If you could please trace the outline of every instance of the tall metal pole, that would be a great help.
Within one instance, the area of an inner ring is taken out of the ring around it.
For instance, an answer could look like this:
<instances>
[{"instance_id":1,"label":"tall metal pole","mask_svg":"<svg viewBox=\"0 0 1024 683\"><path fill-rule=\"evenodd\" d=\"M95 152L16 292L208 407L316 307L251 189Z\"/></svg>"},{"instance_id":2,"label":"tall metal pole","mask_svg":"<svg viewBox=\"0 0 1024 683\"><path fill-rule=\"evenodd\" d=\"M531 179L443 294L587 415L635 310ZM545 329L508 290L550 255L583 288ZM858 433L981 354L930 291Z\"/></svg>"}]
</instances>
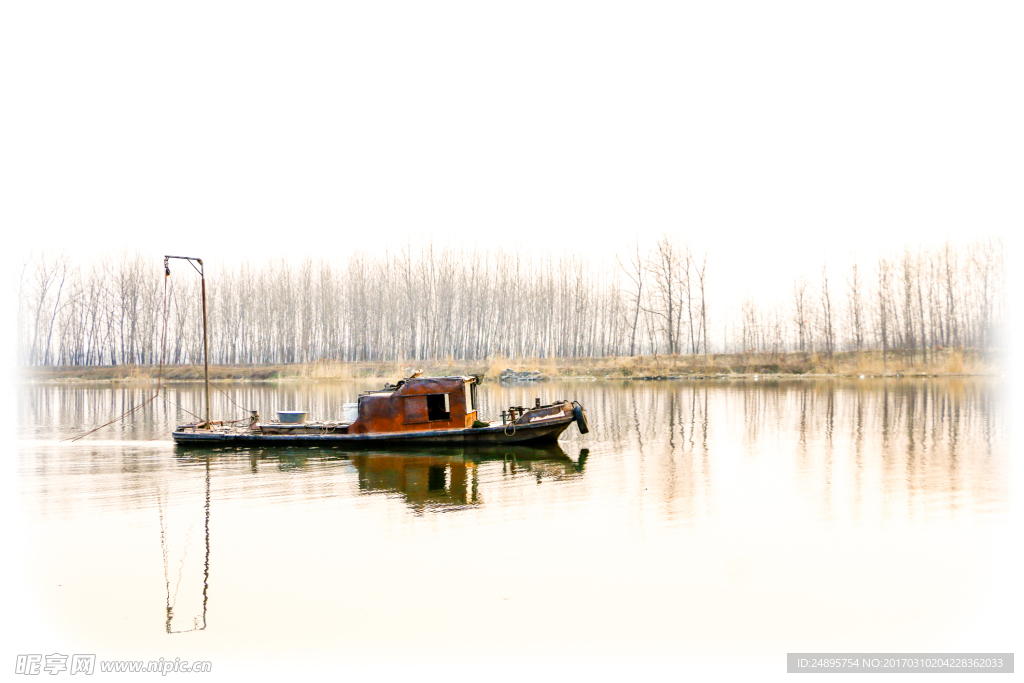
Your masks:
<instances>
[{"instance_id":1,"label":"tall metal pole","mask_svg":"<svg viewBox=\"0 0 1024 683\"><path fill-rule=\"evenodd\" d=\"M200 266L201 282L203 319L204 329L204 372L205 388L206 410L206 423L207 429L211 429L210 418L210 403L209 382L208 359L207 322L207 316L206 293L204 269L202 259L197 259Z\"/></svg>"},{"instance_id":2,"label":"tall metal pole","mask_svg":"<svg viewBox=\"0 0 1024 683\"><path fill-rule=\"evenodd\" d=\"M204 362L205 397L206 401L206 412L205 429L211 429L210 416L210 404L208 358L207 319L206 293L204 268L202 259L194 257L175 256L165 255L164 260L165 273L170 276L169 263L169 259L175 258L188 261L199 273L201 277L202 306L203 320ZM200 265L197 269L193 261Z\"/></svg>"}]
</instances>

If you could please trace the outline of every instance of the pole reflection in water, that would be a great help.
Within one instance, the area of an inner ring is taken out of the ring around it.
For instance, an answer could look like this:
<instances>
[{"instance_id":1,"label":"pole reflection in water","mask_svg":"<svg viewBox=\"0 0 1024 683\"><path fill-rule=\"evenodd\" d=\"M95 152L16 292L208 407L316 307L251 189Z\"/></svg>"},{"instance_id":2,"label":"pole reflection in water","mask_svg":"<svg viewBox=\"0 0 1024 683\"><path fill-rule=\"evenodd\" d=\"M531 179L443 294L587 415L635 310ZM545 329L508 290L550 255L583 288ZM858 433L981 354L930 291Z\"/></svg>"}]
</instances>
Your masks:
<instances>
[{"instance_id":1,"label":"pole reflection in water","mask_svg":"<svg viewBox=\"0 0 1024 683\"><path fill-rule=\"evenodd\" d=\"M160 533L166 597L166 616L165 629L168 634L206 630L209 593L210 561L210 530L211 478L210 455L206 453L198 460L204 463L205 475L205 487L202 514L203 543L205 547L202 562L202 576L200 581L196 571L196 560L189 558L190 550L195 559L195 533L197 524L194 491L177 491L173 497L169 496L166 486L157 492L157 502L160 524ZM201 604L197 606L195 602L197 591L201 596ZM185 458L194 463L196 458ZM181 557L177 563L172 560Z\"/></svg>"}]
</instances>

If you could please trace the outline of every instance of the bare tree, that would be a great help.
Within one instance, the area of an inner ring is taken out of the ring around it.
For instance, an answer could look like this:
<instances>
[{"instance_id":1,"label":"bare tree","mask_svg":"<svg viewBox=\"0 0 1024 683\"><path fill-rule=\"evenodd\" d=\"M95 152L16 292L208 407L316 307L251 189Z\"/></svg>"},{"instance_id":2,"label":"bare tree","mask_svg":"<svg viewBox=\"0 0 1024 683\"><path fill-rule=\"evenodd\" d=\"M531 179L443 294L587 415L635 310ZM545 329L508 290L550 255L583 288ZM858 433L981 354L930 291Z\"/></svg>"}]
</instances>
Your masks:
<instances>
[{"instance_id":1,"label":"bare tree","mask_svg":"<svg viewBox=\"0 0 1024 683\"><path fill-rule=\"evenodd\" d=\"M862 299L862 284L857 261L853 260L851 267L850 274L847 280L848 314L851 340L854 350L861 351L864 347L865 339L863 306Z\"/></svg>"},{"instance_id":2,"label":"bare tree","mask_svg":"<svg viewBox=\"0 0 1024 683\"><path fill-rule=\"evenodd\" d=\"M699 314L698 312L699 325L698 332L696 336L696 343L693 349L693 353L699 352L701 342L703 341L703 352L705 356L708 354L707 339L707 311L706 288L706 275L707 255L706 252L701 256L699 267L694 259L690 259L694 266L694 270L699 294Z\"/></svg>"},{"instance_id":3,"label":"bare tree","mask_svg":"<svg viewBox=\"0 0 1024 683\"><path fill-rule=\"evenodd\" d=\"M806 334L808 323L808 311L809 305L807 292L808 284L804 275L799 275L794 279L793 294L794 312L795 318L794 318L798 333L798 350L802 353L806 352Z\"/></svg>"},{"instance_id":4,"label":"bare tree","mask_svg":"<svg viewBox=\"0 0 1024 683\"><path fill-rule=\"evenodd\" d=\"M887 357L889 345L890 312L889 301L891 294L891 267L889 261L881 256L876 267L877 281L877 299L878 331L880 339L880 344L883 354L883 367L887 367Z\"/></svg>"},{"instance_id":5,"label":"bare tree","mask_svg":"<svg viewBox=\"0 0 1024 683\"><path fill-rule=\"evenodd\" d=\"M648 272L647 267L648 255L641 254L638 240L635 240L628 250L628 265L623 264L620 256L616 256L617 262L620 268L625 274L631 285L630 289L625 293L630 305L629 312L630 316L629 321L630 339L628 355L632 356L636 355L636 346L638 326L644 293L644 286Z\"/></svg>"},{"instance_id":6,"label":"bare tree","mask_svg":"<svg viewBox=\"0 0 1024 683\"><path fill-rule=\"evenodd\" d=\"M916 347L913 298L915 286L916 272L916 265L908 247L905 246L901 261L901 288L903 296L903 315L904 329L903 350L910 355L911 362L914 362Z\"/></svg>"},{"instance_id":7,"label":"bare tree","mask_svg":"<svg viewBox=\"0 0 1024 683\"><path fill-rule=\"evenodd\" d=\"M827 356L831 359L835 348L832 304L829 287L829 282L827 264L823 262L822 269L822 280L820 301L822 309L822 334L824 341Z\"/></svg>"},{"instance_id":8,"label":"bare tree","mask_svg":"<svg viewBox=\"0 0 1024 683\"><path fill-rule=\"evenodd\" d=\"M661 328L665 335L669 354L678 353L678 333L677 328L680 305L678 300L680 296L680 287L678 283L678 271L686 258L670 235L664 234L656 243L651 255L650 270L654 279L654 294L655 300L650 312L659 317L662 323Z\"/></svg>"}]
</instances>

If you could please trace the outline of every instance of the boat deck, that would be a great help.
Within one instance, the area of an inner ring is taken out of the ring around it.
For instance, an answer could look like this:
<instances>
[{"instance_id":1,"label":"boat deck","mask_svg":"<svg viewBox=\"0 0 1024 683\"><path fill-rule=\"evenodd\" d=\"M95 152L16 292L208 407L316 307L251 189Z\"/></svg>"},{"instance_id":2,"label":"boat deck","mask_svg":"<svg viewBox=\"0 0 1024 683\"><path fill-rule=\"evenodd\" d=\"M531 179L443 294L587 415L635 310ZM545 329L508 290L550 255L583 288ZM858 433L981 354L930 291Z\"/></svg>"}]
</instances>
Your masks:
<instances>
[{"instance_id":1,"label":"boat deck","mask_svg":"<svg viewBox=\"0 0 1024 683\"><path fill-rule=\"evenodd\" d=\"M386 443L417 445L444 444L532 443L553 442L576 419L571 415L525 424L507 423L490 423L488 427L360 434L347 434L347 423L308 422L294 425L277 423L267 424L275 433L266 433L260 428L222 426L209 430L189 426L179 427L173 434L174 441L180 444L208 445L215 444L279 444L310 443L348 445L364 444L380 445Z\"/></svg>"}]
</instances>

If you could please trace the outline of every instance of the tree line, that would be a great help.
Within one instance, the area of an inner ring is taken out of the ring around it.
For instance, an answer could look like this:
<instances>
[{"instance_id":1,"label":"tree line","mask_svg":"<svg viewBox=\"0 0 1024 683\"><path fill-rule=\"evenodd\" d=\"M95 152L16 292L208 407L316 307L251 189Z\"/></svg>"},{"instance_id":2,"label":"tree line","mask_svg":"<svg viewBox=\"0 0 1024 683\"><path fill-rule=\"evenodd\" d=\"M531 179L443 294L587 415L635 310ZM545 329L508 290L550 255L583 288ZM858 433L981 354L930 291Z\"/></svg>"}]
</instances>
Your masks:
<instances>
[{"instance_id":1,"label":"tree line","mask_svg":"<svg viewBox=\"0 0 1024 683\"><path fill-rule=\"evenodd\" d=\"M873 350L901 353L910 360L928 362L929 353L946 348L968 348L987 351L998 348L1006 319L1004 246L999 238L985 238L960 246L947 242L936 247L905 247L897 252L879 255L873 263L865 266L854 259L843 273L836 273L824 263L812 279L801 273L794 277L790 300L765 306L748 297L742 304L738 327L739 346L732 345L731 351L755 349L764 352L801 351L832 356L835 352Z\"/></svg>"},{"instance_id":2,"label":"tree line","mask_svg":"<svg viewBox=\"0 0 1024 683\"><path fill-rule=\"evenodd\" d=\"M814 275L796 274L788 302L745 299L737 310L710 307L708 257L678 237L665 235L649 244L631 243L613 263L597 262L575 253L543 254L425 244L382 254L356 250L338 260L318 258L206 264L210 361L219 364L270 364L338 361L411 361L441 359L531 358L800 351L818 353L875 349L921 355L923 361L939 347L995 348L1005 316L1003 244L995 238L965 244L910 248L878 256L872 264L853 263L840 274L824 264ZM36 366L156 364L202 363L200 278L182 262L172 262L172 275L165 278L160 258L135 251L80 263L68 254L35 253L24 260L17 285L19 362Z\"/></svg>"}]
</instances>

